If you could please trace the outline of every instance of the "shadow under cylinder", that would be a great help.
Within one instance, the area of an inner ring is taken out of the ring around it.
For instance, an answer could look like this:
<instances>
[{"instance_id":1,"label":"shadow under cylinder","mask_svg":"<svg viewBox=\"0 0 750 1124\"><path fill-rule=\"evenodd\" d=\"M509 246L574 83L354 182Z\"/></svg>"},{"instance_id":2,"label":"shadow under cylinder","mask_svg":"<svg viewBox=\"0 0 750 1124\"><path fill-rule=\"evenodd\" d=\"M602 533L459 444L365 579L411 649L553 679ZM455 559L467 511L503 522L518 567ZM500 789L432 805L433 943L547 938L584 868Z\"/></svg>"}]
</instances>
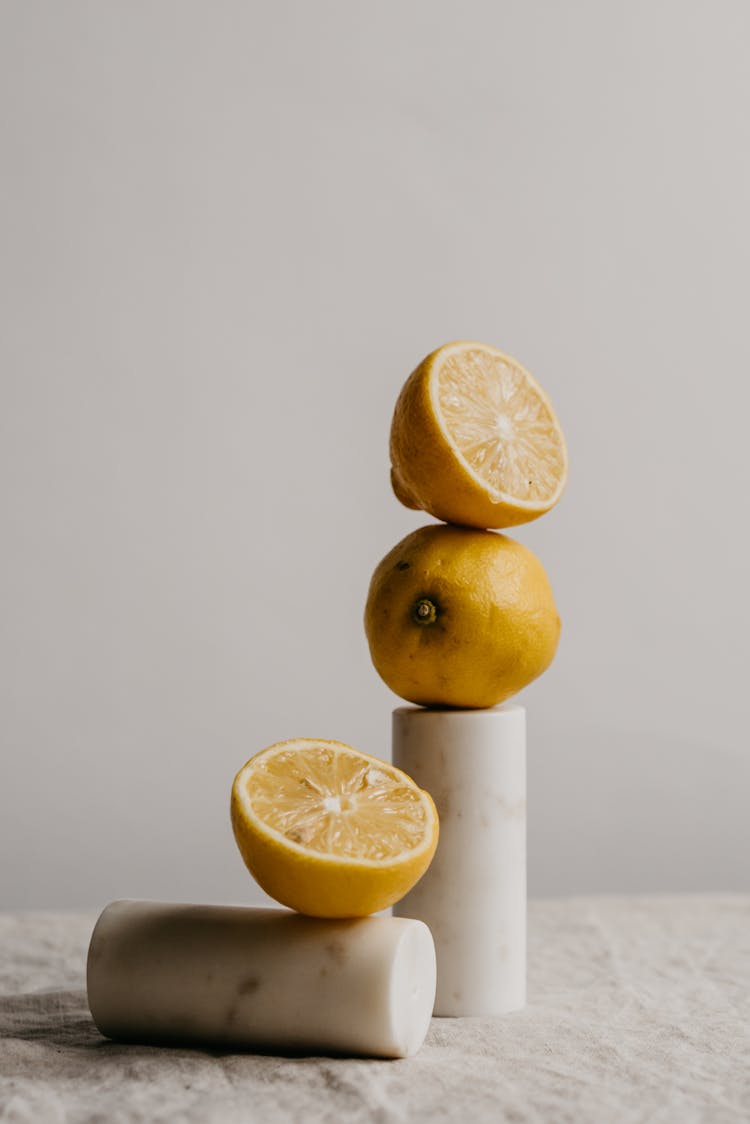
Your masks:
<instances>
[{"instance_id":1,"label":"shadow under cylinder","mask_svg":"<svg viewBox=\"0 0 750 1124\"><path fill-rule=\"evenodd\" d=\"M436 854L426 874L394 909L394 915L423 920L432 931L437 957L437 986L434 1014L438 1016L483 1016L504 1014L526 1005L526 717L524 708L513 703L486 710L435 710L402 706L393 712L393 762L433 796L440 819L440 835Z\"/></svg>"}]
</instances>

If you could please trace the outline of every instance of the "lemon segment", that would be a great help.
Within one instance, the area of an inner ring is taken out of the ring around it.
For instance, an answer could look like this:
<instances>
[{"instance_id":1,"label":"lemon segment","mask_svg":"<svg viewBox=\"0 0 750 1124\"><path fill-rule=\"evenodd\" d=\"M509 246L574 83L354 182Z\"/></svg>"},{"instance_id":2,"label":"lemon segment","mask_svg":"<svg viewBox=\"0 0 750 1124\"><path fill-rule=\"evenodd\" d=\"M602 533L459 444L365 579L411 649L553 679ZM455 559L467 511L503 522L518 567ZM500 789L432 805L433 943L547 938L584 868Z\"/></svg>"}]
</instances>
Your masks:
<instances>
[{"instance_id":1,"label":"lemon segment","mask_svg":"<svg viewBox=\"0 0 750 1124\"><path fill-rule=\"evenodd\" d=\"M558 502L568 477L568 460L564 434L548 397L537 381L518 361L489 345L461 340L441 347L425 358L408 379L396 403L391 430L391 480L396 497L408 507L420 509L448 522L483 528L505 528L535 519Z\"/></svg>"},{"instance_id":2,"label":"lemon segment","mask_svg":"<svg viewBox=\"0 0 750 1124\"><path fill-rule=\"evenodd\" d=\"M272 746L251 758L237 774L232 788L231 815L235 837L247 867L265 891L282 904L312 916L329 917L363 916L383 909L403 897L427 869L437 844L438 820L432 800L405 773L384 762L335 741L296 739Z\"/></svg>"}]
</instances>

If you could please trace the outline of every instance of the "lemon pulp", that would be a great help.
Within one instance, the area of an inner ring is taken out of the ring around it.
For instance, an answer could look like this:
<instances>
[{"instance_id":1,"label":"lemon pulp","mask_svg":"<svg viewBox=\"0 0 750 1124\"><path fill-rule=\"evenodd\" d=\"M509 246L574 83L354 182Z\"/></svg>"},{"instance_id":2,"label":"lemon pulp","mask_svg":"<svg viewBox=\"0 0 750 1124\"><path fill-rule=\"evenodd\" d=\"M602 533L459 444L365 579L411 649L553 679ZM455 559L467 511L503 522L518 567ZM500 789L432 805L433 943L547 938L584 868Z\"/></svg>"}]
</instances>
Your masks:
<instances>
[{"instance_id":1,"label":"lemon pulp","mask_svg":"<svg viewBox=\"0 0 750 1124\"><path fill-rule=\"evenodd\" d=\"M546 503L555 497L565 470L564 458L555 418L549 406L530 383L529 375L507 357L486 349L468 346L459 351L448 351L437 372L437 399L445 430L471 471L482 481L495 502L509 495L521 502Z\"/></svg>"},{"instance_id":2,"label":"lemon pulp","mask_svg":"<svg viewBox=\"0 0 750 1124\"><path fill-rule=\"evenodd\" d=\"M419 789L406 786L386 768L375 765L370 761L322 746L306 749L281 751L260 764L247 788L248 799L255 815L268 827L309 851L377 861L399 856L423 843L428 819Z\"/></svg>"}]
</instances>

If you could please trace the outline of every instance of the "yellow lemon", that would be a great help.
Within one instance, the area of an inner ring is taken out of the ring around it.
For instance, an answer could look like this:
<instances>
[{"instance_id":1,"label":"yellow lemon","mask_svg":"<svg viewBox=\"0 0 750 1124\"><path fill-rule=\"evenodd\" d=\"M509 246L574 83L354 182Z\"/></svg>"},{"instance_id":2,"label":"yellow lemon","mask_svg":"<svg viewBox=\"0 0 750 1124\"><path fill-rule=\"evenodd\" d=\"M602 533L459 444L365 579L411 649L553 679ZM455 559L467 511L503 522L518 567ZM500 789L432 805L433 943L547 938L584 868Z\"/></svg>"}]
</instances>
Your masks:
<instances>
[{"instance_id":1,"label":"yellow lemon","mask_svg":"<svg viewBox=\"0 0 750 1124\"><path fill-rule=\"evenodd\" d=\"M404 773L388 763L333 740L294 739L273 745L252 757L237 774L231 791L231 817L235 838L246 865L261 887L278 902L308 915L328 918L365 916L394 904L411 889L428 867L437 846L438 819L433 800Z\"/></svg>"},{"instance_id":2,"label":"yellow lemon","mask_svg":"<svg viewBox=\"0 0 750 1124\"><path fill-rule=\"evenodd\" d=\"M365 627L374 666L387 685L402 698L426 706L484 709L505 701L542 673L553 660L561 627L547 575L541 563L527 547L498 532L441 524L421 528L405 537L378 565L371 579L365 612Z\"/></svg>"},{"instance_id":3,"label":"yellow lemon","mask_svg":"<svg viewBox=\"0 0 750 1124\"><path fill-rule=\"evenodd\" d=\"M397 401L392 422L390 444L392 486L398 499L408 507L423 510L448 522L483 528L501 528L525 523L547 512L560 498L568 476L568 460L564 436L549 399L532 375L517 360L486 344L464 341L447 344L427 356L406 381Z\"/></svg>"}]
</instances>

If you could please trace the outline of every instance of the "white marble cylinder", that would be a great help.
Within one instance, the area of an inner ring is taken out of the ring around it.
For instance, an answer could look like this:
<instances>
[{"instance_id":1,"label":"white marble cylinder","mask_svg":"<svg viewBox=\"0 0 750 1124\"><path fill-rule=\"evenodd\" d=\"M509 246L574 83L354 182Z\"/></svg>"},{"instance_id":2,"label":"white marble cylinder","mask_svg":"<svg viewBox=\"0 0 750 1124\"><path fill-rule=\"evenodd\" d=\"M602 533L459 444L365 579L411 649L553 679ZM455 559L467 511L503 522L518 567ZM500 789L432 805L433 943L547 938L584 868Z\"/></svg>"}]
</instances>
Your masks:
<instances>
[{"instance_id":1,"label":"white marble cylinder","mask_svg":"<svg viewBox=\"0 0 750 1124\"><path fill-rule=\"evenodd\" d=\"M526 994L526 732L524 708L513 703L487 710L435 710L411 707L397 708L393 716L393 762L433 796L440 819L440 840L430 869L393 911L397 916L424 920L434 936L437 958L437 987L434 1014L445 1016L499 1015L525 1006Z\"/></svg>"},{"instance_id":2,"label":"white marble cylinder","mask_svg":"<svg viewBox=\"0 0 750 1124\"><path fill-rule=\"evenodd\" d=\"M110 904L100 916L90 941L87 971L88 1002L95 1023L104 1036L128 1041L200 1043L229 1048L336 1053L399 1058L415 1053L424 1041L432 1012L435 990L435 951L429 930L420 922L382 916L349 920L324 920L305 917L286 910L174 904L142 901L120 901Z\"/></svg>"}]
</instances>

